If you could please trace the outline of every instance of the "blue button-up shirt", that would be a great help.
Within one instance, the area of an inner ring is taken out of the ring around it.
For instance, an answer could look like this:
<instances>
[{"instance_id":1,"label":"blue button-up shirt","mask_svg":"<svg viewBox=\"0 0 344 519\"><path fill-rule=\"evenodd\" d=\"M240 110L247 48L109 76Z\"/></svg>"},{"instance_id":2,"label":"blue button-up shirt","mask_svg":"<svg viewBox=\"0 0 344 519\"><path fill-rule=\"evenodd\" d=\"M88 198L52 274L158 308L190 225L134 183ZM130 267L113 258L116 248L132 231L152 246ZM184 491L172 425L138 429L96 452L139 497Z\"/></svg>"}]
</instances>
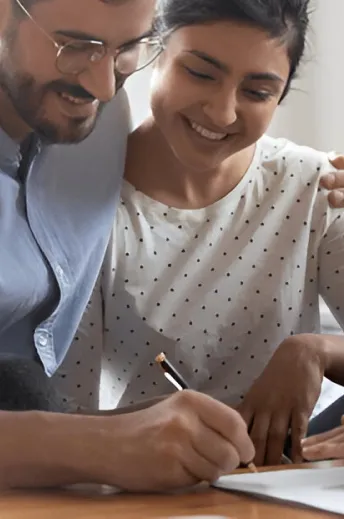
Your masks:
<instances>
[{"instance_id":1,"label":"blue button-up shirt","mask_svg":"<svg viewBox=\"0 0 344 519\"><path fill-rule=\"evenodd\" d=\"M19 147L4 132L0 131L0 352L32 358L38 354L48 375L52 375L64 359L90 297L101 266L112 226L124 167L127 135L130 129L130 119L127 98L123 90L104 110L93 133L82 143L75 145L57 145L46 147L36 147L29 162L26 179L19 178L18 169L21 157Z\"/></svg>"}]
</instances>

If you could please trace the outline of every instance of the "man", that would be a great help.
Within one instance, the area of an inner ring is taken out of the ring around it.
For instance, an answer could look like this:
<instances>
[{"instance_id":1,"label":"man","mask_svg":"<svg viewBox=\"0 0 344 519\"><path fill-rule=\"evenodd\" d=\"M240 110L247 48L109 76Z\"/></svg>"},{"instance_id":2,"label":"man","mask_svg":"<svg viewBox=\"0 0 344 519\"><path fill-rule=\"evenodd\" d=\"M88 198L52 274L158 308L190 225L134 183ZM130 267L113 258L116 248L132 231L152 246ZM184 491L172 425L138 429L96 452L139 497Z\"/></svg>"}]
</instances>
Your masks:
<instances>
[{"instance_id":1,"label":"man","mask_svg":"<svg viewBox=\"0 0 344 519\"><path fill-rule=\"evenodd\" d=\"M123 92L103 111L103 105L111 100L131 73L147 64L159 54L162 46L150 35L154 8L154 0L0 0L0 394L1 406L0 487L47 486L89 481L112 484L128 490L156 490L191 484L201 480L212 480L222 473L232 470L240 461L249 462L255 453L243 422L237 413L204 395L186 391L145 410L117 416L87 416L29 411L33 409L62 410L61 404L49 385L43 371L49 376L54 373L64 357L86 306L101 265L112 225L125 156L125 145L129 126L127 102ZM98 118L97 130L91 134ZM68 148L55 145L69 143Z\"/></svg>"},{"instance_id":2,"label":"man","mask_svg":"<svg viewBox=\"0 0 344 519\"><path fill-rule=\"evenodd\" d=\"M43 371L51 376L63 360L89 298L102 261L112 224L125 157L125 142L129 127L127 103L123 92L102 112L103 105L111 100L131 73L149 63L160 51L159 43L149 38L154 6L151 0L0 0L0 378L1 406L0 487L47 486L86 482L108 483L130 490L157 490L191 484L201 480L212 480L222 473L232 470L241 461L248 463L255 454L243 421L234 411L204 395L186 391L177 394L147 409L116 416L87 416L32 411L28 409L62 410L62 405L51 391ZM68 148L55 145L69 143ZM98 118L97 129L91 134Z\"/></svg>"}]
</instances>

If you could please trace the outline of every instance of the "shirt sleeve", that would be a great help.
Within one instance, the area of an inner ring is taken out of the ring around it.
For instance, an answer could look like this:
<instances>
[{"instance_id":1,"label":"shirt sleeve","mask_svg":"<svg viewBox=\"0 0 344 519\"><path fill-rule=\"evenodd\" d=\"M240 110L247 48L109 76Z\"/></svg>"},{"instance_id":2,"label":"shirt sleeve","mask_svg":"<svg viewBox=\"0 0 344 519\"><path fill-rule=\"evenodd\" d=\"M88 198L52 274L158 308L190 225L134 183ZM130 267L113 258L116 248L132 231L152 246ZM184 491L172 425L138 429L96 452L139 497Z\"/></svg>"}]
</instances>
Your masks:
<instances>
[{"instance_id":1,"label":"shirt sleeve","mask_svg":"<svg viewBox=\"0 0 344 519\"><path fill-rule=\"evenodd\" d=\"M319 291L330 310L338 322L342 329L344 329L344 214L338 210L332 222L327 229L322 238L319 245L318 272Z\"/></svg>"}]
</instances>

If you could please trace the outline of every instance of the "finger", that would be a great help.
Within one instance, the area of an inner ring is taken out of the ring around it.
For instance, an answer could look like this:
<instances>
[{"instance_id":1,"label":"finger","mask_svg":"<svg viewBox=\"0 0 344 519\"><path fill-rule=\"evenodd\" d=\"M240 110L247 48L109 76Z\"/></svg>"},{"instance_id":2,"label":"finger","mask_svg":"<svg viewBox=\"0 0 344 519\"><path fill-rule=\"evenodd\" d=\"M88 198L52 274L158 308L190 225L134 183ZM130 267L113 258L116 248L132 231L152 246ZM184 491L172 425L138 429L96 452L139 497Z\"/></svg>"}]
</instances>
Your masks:
<instances>
[{"instance_id":1,"label":"finger","mask_svg":"<svg viewBox=\"0 0 344 519\"><path fill-rule=\"evenodd\" d=\"M307 433L309 418L308 414L305 412L297 410L292 412L291 421L291 439L292 443L291 452L291 458L294 463L301 463L303 459L302 450L302 441L305 437Z\"/></svg>"},{"instance_id":2,"label":"finger","mask_svg":"<svg viewBox=\"0 0 344 519\"><path fill-rule=\"evenodd\" d=\"M331 163L335 168L340 169L344 169L344 155L338 155L335 153L330 153L329 155L329 159Z\"/></svg>"},{"instance_id":3,"label":"finger","mask_svg":"<svg viewBox=\"0 0 344 519\"><path fill-rule=\"evenodd\" d=\"M337 189L333 191L331 191L328 195L328 199L331 206L335 208L343 208L344 206L344 190L342 189Z\"/></svg>"},{"instance_id":4,"label":"finger","mask_svg":"<svg viewBox=\"0 0 344 519\"><path fill-rule=\"evenodd\" d=\"M270 422L270 416L265 414L258 414L254 416L253 423L251 428L250 435L256 450L255 462L257 466L261 466L265 463L266 447L268 434Z\"/></svg>"},{"instance_id":5,"label":"finger","mask_svg":"<svg viewBox=\"0 0 344 519\"><path fill-rule=\"evenodd\" d=\"M182 466L187 472L193 478L198 482L202 481L213 482L220 477L223 473L219 468L219 467L210 462L201 455L190 445L190 447L186 451L181 462ZM228 470L231 471L239 465L234 465Z\"/></svg>"},{"instance_id":6,"label":"finger","mask_svg":"<svg viewBox=\"0 0 344 519\"><path fill-rule=\"evenodd\" d=\"M229 442L223 438L224 437L206 426L201 426L193 435L191 440L194 450L202 457L218 468L219 471L224 474L230 472L240 464L240 460L239 455L234 446Z\"/></svg>"},{"instance_id":7,"label":"finger","mask_svg":"<svg viewBox=\"0 0 344 519\"><path fill-rule=\"evenodd\" d=\"M303 448L303 451L302 451L304 459L311 461L323 460L332 459L344 459L344 438L343 436L341 442L333 441L329 440L307 448Z\"/></svg>"},{"instance_id":8,"label":"finger","mask_svg":"<svg viewBox=\"0 0 344 519\"><path fill-rule=\"evenodd\" d=\"M247 426L248 431L250 431L252 425L253 419L253 413L250 407L246 405L245 406L245 402L242 402L236 409L237 411L241 416L245 422Z\"/></svg>"},{"instance_id":9,"label":"finger","mask_svg":"<svg viewBox=\"0 0 344 519\"><path fill-rule=\"evenodd\" d=\"M273 416L271 420L268 435L268 439L266 449L266 456L265 463L268 465L276 465L280 464L286 440L288 433L290 420L290 416L284 413L280 413Z\"/></svg>"},{"instance_id":10,"label":"finger","mask_svg":"<svg viewBox=\"0 0 344 519\"><path fill-rule=\"evenodd\" d=\"M322 176L320 182L323 187L330 190L338 188L344 188L344 171L336 171L338 172L333 172L326 174Z\"/></svg>"},{"instance_id":11,"label":"finger","mask_svg":"<svg viewBox=\"0 0 344 519\"><path fill-rule=\"evenodd\" d=\"M203 394L202 403L197 409L201 420L208 428L212 429L219 434L234 446L239 455L240 461L248 464L253 458L255 453L253 444L247 432L247 428L246 424L239 413L222 403L208 396ZM196 399L195 404L198 404Z\"/></svg>"},{"instance_id":12,"label":"finger","mask_svg":"<svg viewBox=\"0 0 344 519\"><path fill-rule=\"evenodd\" d=\"M333 429L329 431L316 435L314 435L304 439L302 442L302 446L307 448L333 439L344 434L344 426L340 426L338 427Z\"/></svg>"}]
</instances>

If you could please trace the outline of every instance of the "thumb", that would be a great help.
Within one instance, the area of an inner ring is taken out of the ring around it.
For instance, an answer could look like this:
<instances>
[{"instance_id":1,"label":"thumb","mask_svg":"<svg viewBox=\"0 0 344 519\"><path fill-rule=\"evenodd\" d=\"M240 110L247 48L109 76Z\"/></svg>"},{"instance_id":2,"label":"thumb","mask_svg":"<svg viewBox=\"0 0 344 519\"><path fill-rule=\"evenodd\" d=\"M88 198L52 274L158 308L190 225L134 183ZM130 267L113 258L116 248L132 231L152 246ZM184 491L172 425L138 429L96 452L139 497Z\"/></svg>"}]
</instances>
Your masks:
<instances>
[{"instance_id":1,"label":"thumb","mask_svg":"<svg viewBox=\"0 0 344 519\"><path fill-rule=\"evenodd\" d=\"M236 410L241 416L246 423L248 430L250 429L253 419L254 414L249 405L245 404L245 399L243 402L239 404L236 408Z\"/></svg>"}]
</instances>

